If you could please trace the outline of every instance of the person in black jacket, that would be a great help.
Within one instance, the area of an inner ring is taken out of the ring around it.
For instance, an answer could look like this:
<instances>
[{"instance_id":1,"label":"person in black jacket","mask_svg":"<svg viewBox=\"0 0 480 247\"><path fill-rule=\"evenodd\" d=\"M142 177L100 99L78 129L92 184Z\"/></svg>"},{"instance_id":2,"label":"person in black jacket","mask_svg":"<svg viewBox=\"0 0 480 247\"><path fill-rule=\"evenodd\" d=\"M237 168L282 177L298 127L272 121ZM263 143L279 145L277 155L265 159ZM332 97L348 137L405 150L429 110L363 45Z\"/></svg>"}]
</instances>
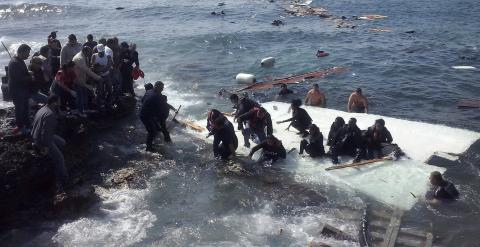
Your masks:
<instances>
[{"instance_id":1,"label":"person in black jacket","mask_svg":"<svg viewBox=\"0 0 480 247\"><path fill-rule=\"evenodd\" d=\"M28 128L30 128L29 109L30 87L33 82L33 78L31 74L30 74L24 61L28 59L30 55L31 48L25 44L21 44L17 50L17 55L14 56L9 63L8 68L8 74L9 76L8 81L9 91L13 100L13 103L15 107L15 114L16 128L12 131L17 134L20 130L24 134L29 132Z\"/></svg>"},{"instance_id":2,"label":"person in black jacket","mask_svg":"<svg viewBox=\"0 0 480 247\"><path fill-rule=\"evenodd\" d=\"M361 134L361 130L357 127L355 118L351 118L348 123L345 125L336 133L331 145L330 150L332 161L335 165L339 163L338 158L339 155L350 155L355 157L354 162L359 162L363 154Z\"/></svg>"},{"instance_id":3,"label":"person in black jacket","mask_svg":"<svg viewBox=\"0 0 480 247\"><path fill-rule=\"evenodd\" d=\"M382 158L383 156L382 148L386 145L391 144L393 140L391 134L385 126L385 121L382 119L377 119L374 125L368 128L364 136L367 146L367 158L370 159L378 158Z\"/></svg>"},{"instance_id":4,"label":"person in black jacket","mask_svg":"<svg viewBox=\"0 0 480 247\"><path fill-rule=\"evenodd\" d=\"M339 130L345 125L345 122L343 118L338 116L332 124L328 135L327 145L330 146L331 146L334 140L335 135L338 131Z\"/></svg>"},{"instance_id":5,"label":"person in black jacket","mask_svg":"<svg viewBox=\"0 0 480 247\"><path fill-rule=\"evenodd\" d=\"M432 186L434 186L433 197L435 203L435 200L442 201L452 201L458 199L460 194L456 188L455 188L454 184L444 179L443 178L440 172L436 171L435 171L430 174L430 175L429 179Z\"/></svg>"},{"instance_id":6,"label":"person in black jacket","mask_svg":"<svg viewBox=\"0 0 480 247\"><path fill-rule=\"evenodd\" d=\"M303 154L305 150L312 158L316 157L320 157L326 154L325 153L323 142L323 135L318 127L314 124L310 125L309 141L305 140L302 140L300 144L300 150L299 154Z\"/></svg>"},{"instance_id":7,"label":"person in black jacket","mask_svg":"<svg viewBox=\"0 0 480 247\"><path fill-rule=\"evenodd\" d=\"M135 95L133 85L133 80L132 73L133 69L132 64L133 66L134 61L132 57L131 51L129 50L129 46L126 42L122 42L120 46L120 50L119 69L122 76L122 84L121 93L128 93L132 95L133 96Z\"/></svg>"},{"instance_id":8,"label":"person in black jacket","mask_svg":"<svg viewBox=\"0 0 480 247\"><path fill-rule=\"evenodd\" d=\"M300 107L302 101L300 99L296 99L291 102L292 113L292 118L286 119L288 120L278 121L277 124L288 122L291 122L289 126L288 125L287 130L292 126L293 127L299 131L297 134L300 134L304 137L308 136L308 132L307 130L310 126L312 123L312 119L309 115L306 110Z\"/></svg>"},{"instance_id":9,"label":"person in black jacket","mask_svg":"<svg viewBox=\"0 0 480 247\"><path fill-rule=\"evenodd\" d=\"M233 125L222 113L215 109L212 109L208 115L207 124L207 128L209 131L209 136L212 135L214 136L213 147L214 156L223 160L230 159L235 155L235 151L238 146L238 142Z\"/></svg>"},{"instance_id":10,"label":"person in black jacket","mask_svg":"<svg viewBox=\"0 0 480 247\"><path fill-rule=\"evenodd\" d=\"M255 107L260 107L260 105L256 102L246 97L239 98L237 94L230 94L230 99L236 110L234 118L234 122L236 120L238 124L237 130L243 130L244 126L243 127L244 122L237 119L244 114L251 110Z\"/></svg>"},{"instance_id":11,"label":"person in black jacket","mask_svg":"<svg viewBox=\"0 0 480 247\"><path fill-rule=\"evenodd\" d=\"M259 142L263 142L266 138L266 136L273 134L273 130L271 117L269 113L262 107L254 107L253 109L244 114L239 116L238 119L239 122L247 122L246 127L243 129L242 133L244 137L244 146L248 148L250 147L249 139L253 134L258 138ZM264 133L266 129L266 134Z\"/></svg>"},{"instance_id":12,"label":"person in black jacket","mask_svg":"<svg viewBox=\"0 0 480 247\"><path fill-rule=\"evenodd\" d=\"M140 118L146 129L148 133L147 140L147 146L146 151L154 152L153 145L153 141L157 134L158 130L157 123L159 123L162 133L163 133L165 142L172 142L168 131L166 127L166 120L169 115L169 110L177 111L174 107L167 103L167 96L161 94L164 88L163 82L157 81L154 86L154 90L148 90L142 100L142 105L140 111Z\"/></svg>"},{"instance_id":13,"label":"person in black jacket","mask_svg":"<svg viewBox=\"0 0 480 247\"><path fill-rule=\"evenodd\" d=\"M248 156L251 159L254 153L261 149L262 149L262 155L258 162L261 163L273 163L280 159L285 159L286 157L286 151L282 143L282 142L272 135L268 136L266 140L252 148L252 149Z\"/></svg>"}]
</instances>

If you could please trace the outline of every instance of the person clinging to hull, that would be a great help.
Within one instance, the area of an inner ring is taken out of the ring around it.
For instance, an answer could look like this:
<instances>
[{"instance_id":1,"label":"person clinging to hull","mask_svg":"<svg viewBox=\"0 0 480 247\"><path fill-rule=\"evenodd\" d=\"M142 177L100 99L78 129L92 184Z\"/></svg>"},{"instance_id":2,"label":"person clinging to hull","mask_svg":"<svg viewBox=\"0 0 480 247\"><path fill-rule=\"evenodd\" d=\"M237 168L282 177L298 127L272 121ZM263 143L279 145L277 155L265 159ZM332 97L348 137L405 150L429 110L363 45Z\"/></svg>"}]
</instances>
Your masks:
<instances>
[{"instance_id":1,"label":"person clinging to hull","mask_svg":"<svg viewBox=\"0 0 480 247\"><path fill-rule=\"evenodd\" d=\"M292 113L292 117L288 119L281 121L277 121L277 124L288 122L290 122L290 124L287 128L288 131L290 127L291 126L300 131L296 134L302 135L304 137L308 136L308 132L307 130L310 126L312 123L312 119L309 115L306 110L300 107L302 102L300 99L296 99L292 101L291 105Z\"/></svg>"},{"instance_id":2,"label":"person clinging to hull","mask_svg":"<svg viewBox=\"0 0 480 247\"><path fill-rule=\"evenodd\" d=\"M208 113L207 124L207 128L209 132L209 136L213 135L214 138L213 143L213 150L215 158L219 158L223 160L232 159L238 146L238 142L233 125L222 113L215 109L213 109Z\"/></svg>"},{"instance_id":3,"label":"person clinging to hull","mask_svg":"<svg viewBox=\"0 0 480 247\"><path fill-rule=\"evenodd\" d=\"M460 194L454 185L454 184L444 179L441 173L437 171L435 171L430 174L429 180L432 186L433 190L426 195L427 202L433 203L446 202L450 202L458 199Z\"/></svg>"},{"instance_id":4,"label":"person clinging to hull","mask_svg":"<svg viewBox=\"0 0 480 247\"><path fill-rule=\"evenodd\" d=\"M385 126L385 121L382 119L377 119L374 125L368 128L365 133L364 138L366 142L367 148L367 159L381 158L385 155L382 151L383 147L392 143L393 139L391 134Z\"/></svg>"},{"instance_id":5,"label":"person clinging to hull","mask_svg":"<svg viewBox=\"0 0 480 247\"><path fill-rule=\"evenodd\" d=\"M360 161L363 155L363 149L361 131L356 124L356 118L351 118L346 125L345 125L336 132L331 143L330 149L330 153L332 160L334 164L339 164L338 155L348 155L354 157L354 163Z\"/></svg>"},{"instance_id":6,"label":"person clinging to hull","mask_svg":"<svg viewBox=\"0 0 480 247\"><path fill-rule=\"evenodd\" d=\"M147 144L146 151L153 152L154 150L153 146L153 142L157 135L158 130L157 123L159 124L164 137L165 142L171 142L171 138L166 126L166 121L169 115L169 110L178 111L167 102L167 96L162 94L164 87L163 82L157 81L154 85L154 89L149 90L145 93L140 111L140 118L146 129L148 133L146 143Z\"/></svg>"},{"instance_id":7,"label":"person clinging to hull","mask_svg":"<svg viewBox=\"0 0 480 247\"><path fill-rule=\"evenodd\" d=\"M272 135L271 135L266 138L266 140L252 148L248 156L250 160L256 151L262 149L262 153L260 158L257 162L264 164L264 163L268 163L272 164L281 159L285 159L286 157L286 151L281 141L274 136Z\"/></svg>"},{"instance_id":8,"label":"person clinging to hull","mask_svg":"<svg viewBox=\"0 0 480 247\"><path fill-rule=\"evenodd\" d=\"M368 113L368 102L366 98L362 93L362 89L361 88L357 88L355 92L351 93L348 100L347 108L348 112L363 113Z\"/></svg>"},{"instance_id":9,"label":"person clinging to hull","mask_svg":"<svg viewBox=\"0 0 480 247\"><path fill-rule=\"evenodd\" d=\"M300 149L299 154L303 154L304 150L311 157L313 158L318 157L325 155L325 152L323 142L323 135L317 125L313 124L312 123L309 129L309 140L302 140L300 143Z\"/></svg>"},{"instance_id":10,"label":"person clinging to hull","mask_svg":"<svg viewBox=\"0 0 480 247\"><path fill-rule=\"evenodd\" d=\"M305 105L323 107L325 107L326 103L326 98L325 93L321 91L318 84L316 83L314 84L313 84L312 88L307 94L305 100Z\"/></svg>"},{"instance_id":11,"label":"person clinging to hull","mask_svg":"<svg viewBox=\"0 0 480 247\"><path fill-rule=\"evenodd\" d=\"M273 134L273 129L271 117L269 113L262 107L255 107L243 115L240 115L237 119L237 121L244 122L246 123L242 133L244 137L244 143L245 147L249 148L250 144L249 140L253 135L253 140L258 139L257 143L262 142L266 139L266 136Z\"/></svg>"}]
</instances>

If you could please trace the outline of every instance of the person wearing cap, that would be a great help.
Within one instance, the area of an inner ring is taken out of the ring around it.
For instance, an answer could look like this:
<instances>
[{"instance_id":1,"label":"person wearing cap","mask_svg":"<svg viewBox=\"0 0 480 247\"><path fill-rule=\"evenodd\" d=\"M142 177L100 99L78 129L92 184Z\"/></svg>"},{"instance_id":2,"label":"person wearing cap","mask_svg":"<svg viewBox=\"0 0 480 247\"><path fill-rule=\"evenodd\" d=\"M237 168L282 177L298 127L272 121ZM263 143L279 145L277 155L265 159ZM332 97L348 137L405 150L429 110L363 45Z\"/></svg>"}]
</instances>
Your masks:
<instances>
[{"instance_id":1,"label":"person wearing cap","mask_svg":"<svg viewBox=\"0 0 480 247\"><path fill-rule=\"evenodd\" d=\"M97 53L93 54L91 60L92 66L95 73L103 78L97 86L97 104L100 106L105 106L105 108L110 109L112 102L112 83L110 73L113 63L112 57L106 54L106 47L101 43L96 46ZM102 40L99 41L102 42Z\"/></svg>"},{"instance_id":2,"label":"person wearing cap","mask_svg":"<svg viewBox=\"0 0 480 247\"><path fill-rule=\"evenodd\" d=\"M362 93L362 89L361 88L357 88L355 92L351 93L348 100L347 108L348 112L363 113L368 113L368 102L366 98Z\"/></svg>"},{"instance_id":3,"label":"person wearing cap","mask_svg":"<svg viewBox=\"0 0 480 247\"><path fill-rule=\"evenodd\" d=\"M392 143L393 139L391 134L385 126L385 121L382 119L376 119L374 125L368 128L364 136L365 141L366 139L367 149L367 159L382 158L383 156L382 148Z\"/></svg>"},{"instance_id":4,"label":"person wearing cap","mask_svg":"<svg viewBox=\"0 0 480 247\"><path fill-rule=\"evenodd\" d=\"M73 57L73 61L75 65L77 73L77 76L74 82L75 84L75 90L77 93L77 108L81 116L85 117L85 111L88 106L88 101L89 91L93 92L93 86L87 84L88 78L91 78L99 83L102 79L102 77L93 72L88 64L88 60L92 57L92 51L90 47L84 46L81 52L80 52Z\"/></svg>"},{"instance_id":5,"label":"person wearing cap","mask_svg":"<svg viewBox=\"0 0 480 247\"><path fill-rule=\"evenodd\" d=\"M207 124L207 128L209 132L209 136L214 135L213 145L213 149L214 157L219 158L223 160L230 159L235 155L235 151L238 147L238 142L233 125L222 113L215 109L213 109L208 113Z\"/></svg>"},{"instance_id":6,"label":"person wearing cap","mask_svg":"<svg viewBox=\"0 0 480 247\"><path fill-rule=\"evenodd\" d=\"M31 134L35 147L39 150L41 154L46 155L53 161L55 169L55 175L57 183L57 190L61 190L68 182L68 173L65 164L64 157L61 151L61 147L65 146L65 140L56 134L58 105L59 99L57 95L53 94L48 97L47 102L35 115Z\"/></svg>"},{"instance_id":7,"label":"person wearing cap","mask_svg":"<svg viewBox=\"0 0 480 247\"><path fill-rule=\"evenodd\" d=\"M280 159L285 159L286 157L286 151L281 141L274 136L272 135L271 135L266 138L266 140L257 145L253 147L248 156L250 160L256 151L262 149L262 153L261 158L257 161L260 163L268 163L272 164L279 160Z\"/></svg>"},{"instance_id":8,"label":"person wearing cap","mask_svg":"<svg viewBox=\"0 0 480 247\"><path fill-rule=\"evenodd\" d=\"M302 103L303 102L299 99L293 99L291 105L292 113L292 117L288 119L281 121L277 121L277 124L288 122L290 122L290 124L287 128L288 131L291 126L293 127L299 131L297 134L304 136L302 137L307 137L308 133L307 129L309 128L312 123L312 118L311 118L306 110L300 107Z\"/></svg>"},{"instance_id":9,"label":"person wearing cap","mask_svg":"<svg viewBox=\"0 0 480 247\"><path fill-rule=\"evenodd\" d=\"M316 82L314 85L313 83L313 88L308 92L306 97L305 100L305 104L307 105L314 106L325 107L326 101L325 93L323 93L319 88L319 86Z\"/></svg>"},{"instance_id":10,"label":"person wearing cap","mask_svg":"<svg viewBox=\"0 0 480 247\"><path fill-rule=\"evenodd\" d=\"M440 202L444 202L453 201L459 198L460 193L458 191L455 187L454 184L448 181L443 178L441 173L437 171L433 171L430 175L429 179L430 183L433 187L433 193L430 193L426 195L427 199L431 199L428 201L433 203Z\"/></svg>"},{"instance_id":11,"label":"person wearing cap","mask_svg":"<svg viewBox=\"0 0 480 247\"><path fill-rule=\"evenodd\" d=\"M50 49L49 52L49 62L51 66L51 77L55 76L60 67L60 57L61 49L62 47L60 42L57 38L57 33L58 32L54 31L48 36L48 45Z\"/></svg>"},{"instance_id":12,"label":"person wearing cap","mask_svg":"<svg viewBox=\"0 0 480 247\"><path fill-rule=\"evenodd\" d=\"M91 48L93 50L98 44L95 40L94 42L94 38L92 34L88 34L87 36L87 40L83 45L83 46L87 46Z\"/></svg>"},{"instance_id":13,"label":"person wearing cap","mask_svg":"<svg viewBox=\"0 0 480 247\"><path fill-rule=\"evenodd\" d=\"M30 88L33 81L33 77L28 70L25 61L29 58L31 49L28 45L22 43L17 50L17 54L10 60L8 67L8 81L9 91L13 100L13 103L15 107L15 114L16 128L12 131L17 134L20 130L24 134L28 133L28 128L30 128L29 109Z\"/></svg>"},{"instance_id":14,"label":"person wearing cap","mask_svg":"<svg viewBox=\"0 0 480 247\"><path fill-rule=\"evenodd\" d=\"M71 61L72 61L73 57L81 51L83 47L82 44L78 43L77 40L76 36L74 34L70 34L68 37L68 41L66 45L61 49L60 56L60 65L62 66L67 63Z\"/></svg>"},{"instance_id":15,"label":"person wearing cap","mask_svg":"<svg viewBox=\"0 0 480 247\"><path fill-rule=\"evenodd\" d=\"M334 164L339 164L338 155L345 155L354 156L354 163L360 161L364 154L362 143L361 131L356 124L357 120L355 118L351 118L346 125L337 131L332 141L330 148L330 153L332 160Z\"/></svg>"}]
</instances>

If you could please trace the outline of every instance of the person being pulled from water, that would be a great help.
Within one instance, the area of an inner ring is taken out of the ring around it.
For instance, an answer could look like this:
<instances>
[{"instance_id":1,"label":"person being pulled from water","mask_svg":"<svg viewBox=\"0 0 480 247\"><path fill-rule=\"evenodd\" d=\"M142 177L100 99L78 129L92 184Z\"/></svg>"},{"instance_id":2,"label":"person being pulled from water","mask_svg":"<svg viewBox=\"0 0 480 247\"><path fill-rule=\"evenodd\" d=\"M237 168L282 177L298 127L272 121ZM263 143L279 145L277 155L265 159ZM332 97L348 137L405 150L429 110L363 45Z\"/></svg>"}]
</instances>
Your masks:
<instances>
[{"instance_id":1,"label":"person being pulled from water","mask_svg":"<svg viewBox=\"0 0 480 247\"><path fill-rule=\"evenodd\" d=\"M15 108L15 118L16 126L13 130L14 135L20 131L25 135L29 132L28 128L30 128L29 109L30 87L33 81L32 75L30 74L24 61L29 58L31 49L28 45L22 43L17 50L17 55L13 56L8 66L8 81L9 89Z\"/></svg>"},{"instance_id":2,"label":"person being pulled from water","mask_svg":"<svg viewBox=\"0 0 480 247\"><path fill-rule=\"evenodd\" d=\"M387 145L391 144L393 140L391 134L385 126L385 121L382 119L377 119L374 125L368 128L364 136L366 141L367 149L367 158L370 159L379 158L383 158L382 148Z\"/></svg>"},{"instance_id":3,"label":"person being pulled from water","mask_svg":"<svg viewBox=\"0 0 480 247\"><path fill-rule=\"evenodd\" d=\"M269 113L262 107L255 107L247 112L241 115L237 119L237 121L242 122L246 122L245 127L242 131L244 138L244 143L245 147L249 148L250 144L249 140L254 134L258 139L258 143L263 141L267 138L265 137L273 134L273 129L271 117Z\"/></svg>"},{"instance_id":4,"label":"person being pulled from water","mask_svg":"<svg viewBox=\"0 0 480 247\"><path fill-rule=\"evenodd\" d=\"M348 112L363 113L368 113L368 102L366 98L362 93L362 89L361 88L357 88L355 92L351 93L348 100L347 108Z\"/></svg>"},{"instance_id":5,"label":"person being pulled from water","mask_svg":"<svg viewBox=\"0 0 480 247\"><path fill-rule=\"evenodd\" d=\"M444 179L443 178L440 172L436 171L435 171L430 174L429 178L431 185L435 187L434 188L433 193L430 194L430 193L426 195L428 202L436 203L439 202L446 202L455 200L459 198L459 193L457 189L455 188L454 184Z\"/></svg>"},{"instance_id":6,"label":"person being pulled from water","mask_svg":"<svg viewBox=\"0 0 480 247\"><path fill-rule=\"evenodd\" d=\"M356 124L356 118L351 118L346 125L345 125L336 132L331 144L330 148L330 152L333 164L339 164L338 157L341 154L354 156L354 163L359 162L363 154L362 143L361 131Z\"/></svg>"},{"instance_id":7,"label":"person being pulled from water","mask_svg":"<svg viewBox=\"0 0 480 247\"><path fill-rule=\"evenodd\" d=\"M308 92L306 97L305 100L305 104L307 105L314 106L325 107L326 101L325 93L323 93L319 88L319 86L316 82L314 85L313 83L313 88Z\"/></svg>"},{"instance_id":8,"label":"person being pulled from water","mask_svg":"<svg viewBox=\"0 0 480 247\"><path fill-rule=\"evenodd\" d=\"M255 152L256 152L261 149L262 149L262 153L261 158L257 161L260 163L275 163L277 160L286 158L286 151L282 143L282 142L272 135L271 135L266 138L266 140L259 144L253 147L248 156L251 159Z\"/></svg>"},{"instance_id":9,"label":"person being pulled from water","mask_svg":"<svg viewBox=\"0 0 480 247\"><path fill-rule=\"evenodd\" d=\"M332 123L328 136L327 144L328 146L332 146L335 140L334 139L336 134L345 124L345 122L343 118L341 117L336 117L335 121Z\"/></svg>"},{"instance_id":10,"label":"person being pulled from water","mask_svg":"<svg viewBox=\"0 0 480 247\"><path fill-rule=\"evenodd\" d=\"M304 151L308 154L313 158L318 157L325 155L325 152L323 142L323 135L318 127L314 124L313 123L310 127L309 132L309 141L303 139L300 143L300 149L299 154L303 154Z\"/></svg>"},{"instance_id":11,"label":"person being pulled from water","mask_svg":"<svg viewBox=\"0 0 480 247\"><path fill-rule=\"evenodd\" d=\"M238 120L238 117L248 112L254 108L255 107L261 107L258 103L247 97L245 97L239 98L237 94L231 94L229 98L233 105L234 109L236 109L235 115L234 117L234 121L236 120L238 124L237 130L243 130L244 126L243 127L244 121Z\"/></svg>"},{"instance_id":12,"label":"person being pulled from water","mask_svg":"<svg viewBox=\"0 0 480 247\"><path fill-rule=\"evenodd\" d=\"M292 100L291 106L292 112L292 118L287 119L282 121L277 121L277 124L288 122L291 122L289 126L288 125L287 130L289 130L290 126L291 126L298 130L298 134L302 135L304 137L308 136L308 132L307 130L310 126L312 123L312 119L309 115L306 110L300 107L302 102L300 99L294 99L296 100Z\"/></svg>"},{"instance_id":13,"label":"person being pulled from water","mask_svg":"<svg viewBox=\"0 0 480 247\"><path fill-rule=\"evenodd\" d=\"M57 123L57 116L59 97L53 94L48 97L47 104L38 111L35 116L31 133L34 145L43 155L47 155L53 162L54 164L57 189L62 189L68 181L68 173L65 164L64 157L60 149L61 147L65 146L65 140L59 136L55 135Z\"/></svg>"},{"instance_id":14,"label":"person being pulled from water","mask_svg":"<svg viewBox=\"0 0 480 247\"><path fill-rule=\"evenodd\" d=\"M157 123L159 124L164 137L165 142L171 142L171 138L166 126L166 120L169 115L169 110L177 111L176 109L167 102L167 96L162 94L164 87L163 82L157 81L154 85L154 90L149 90L145 93L140 111L140 118L146 129L148 133L146 144L147 144L146 151L154 152L153 143L158 131L158 127Z\"/></svg>"},{"instance_id":15,"label":"person being pulled from water","mask_svg":"<svg viewBox=\"0 0 480 247\"><path fill-rule=\"evenodd\" d=\"M214 136L213 144L213 148L214 156L223 160L230 159L235 155L235 151L238 146L238 142L233 125L222 113L215 109L212 109L208 115L207 124L207 128L209 131L209 136L212 135Z\"/></svg>"}]
</instances>

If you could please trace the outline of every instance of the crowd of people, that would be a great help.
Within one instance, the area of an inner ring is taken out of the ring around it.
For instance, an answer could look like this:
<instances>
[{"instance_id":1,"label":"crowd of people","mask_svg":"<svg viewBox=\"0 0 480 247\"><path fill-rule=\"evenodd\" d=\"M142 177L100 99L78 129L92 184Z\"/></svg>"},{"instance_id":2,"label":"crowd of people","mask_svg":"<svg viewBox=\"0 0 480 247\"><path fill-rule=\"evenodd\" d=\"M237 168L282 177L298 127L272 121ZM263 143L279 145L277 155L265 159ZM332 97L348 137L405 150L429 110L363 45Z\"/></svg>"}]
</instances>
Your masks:
<instances>
[{"instance_id":1,"label":"crowd of people","mask_svg":"<svg viewBox=\"0 0 480 247\"><path fill-rule=\"evenodd\" d=\"M89 112L100 112L106 114L110 112L120 97L135 97L133 86L135 71L140 71L140 67L136 45L125 42L121 42L115 37L107 39L103 38L96 42L90 33L85 43L78 42L74 34L68 35L68 41L63 47L57 37L56 32L52 32L48 37L46 45L42 46L39 51L34 52L28 67L25 62L30 56L32 49L26 44L22 44L18 47L16 55L11 58L8 67L8 87L15 109L15 127L11 133L32 137L35 148L45 155L49 156L55 165L58 183L60 187L69 179L61 149L65 144L65 140L55 134L58 114L71 114L86 119ZM45 105L36 112L32 125L30 117L31 110L30 101Z\"/></svg>"}]
</instances>

